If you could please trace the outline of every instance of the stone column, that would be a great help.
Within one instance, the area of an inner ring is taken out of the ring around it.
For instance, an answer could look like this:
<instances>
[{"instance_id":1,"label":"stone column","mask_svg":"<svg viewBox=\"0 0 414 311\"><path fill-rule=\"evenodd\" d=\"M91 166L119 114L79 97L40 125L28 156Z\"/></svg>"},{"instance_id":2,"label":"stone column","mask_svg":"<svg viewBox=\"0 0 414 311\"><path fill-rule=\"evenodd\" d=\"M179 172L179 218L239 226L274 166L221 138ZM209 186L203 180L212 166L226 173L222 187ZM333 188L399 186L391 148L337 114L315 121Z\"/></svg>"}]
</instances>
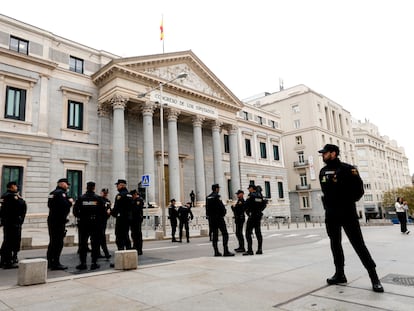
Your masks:
<instances>
[{"instance_id":1,"label":"stone column","mask_svg":"<svg viewBox=\"0 0 414 311\"><path fill-rule=\"evenodd\" d=\"M222 123L218 121L217 121L213 124L212 129L213 151L214 183L218 183L221 187L224 187L224 177L222 165L222 153L221 144L222 146L220 132L221 131L220 127Z\"/></svg>"},{"instance_id":2,"label":"stone column","mask_svg":"<svg viewBox=\"0 0 414 311\"><path fill-rule=\"evenodd\" d=\"M194 116L193 121L194 152L195 172L195 190L196 198L197 202L201 202L205 201L206 193L205 179L204 162L203 152L202 135L202 125L204 118L200 116Z\"/></svg>"},{"instance_id":3,"label":"stone column","mask_svg":"<svg viewBox=\"0 0 414 311\"><path fill-rule=\"evenodd\" d=\"M231 125L229 129L229 136L230 158L230 165L231 181L232 193L234 193L239 189L241 188L240 182L239 159L238 133L238 127L235 125Z\"/></svg>"},{"instance_id":4,"label":"stone column","mask_svg":"<svg viewBox=\"0 0 414 311\"><path fill-rule=\"evenodd\" d=\"M170 108L168 111L168 159L169 181L169 192L170 198L168 199L175 198L180 203L182 198L181 199L180 184L181 186L180 177L179 154L178 147L177 121L180 112L178 110Z\"/></svg>"},{"instance_id":5,"label":"stone column","mask_svg":"<svg viewBox=\"0 0 414 311\"><path fill-rule=\"evenodd\" d=\"M122 96L117 94L111 100L113 110L112 145L113 152L112 150L113 157L112 166L112 176L114 181L120 178L126 179L125 146L125 128L124 111L127 103L127 99Z\"/></svg>"},{"instance_id":6,"label":"stone column","mask_svg":"<svg viewBox=\"0 0 414 311\"><path fill-rule=\"evenodd\" d=\"M154 173L155 173L154 150L153 120L153 115L155 107L153 103L149 101L146 101L142 108L143 120L143 175L150 175L150 185L147 189L147 196L146 201L153 205L155 204L155 181L156 179Z\"/></svg>"}]
</instances>

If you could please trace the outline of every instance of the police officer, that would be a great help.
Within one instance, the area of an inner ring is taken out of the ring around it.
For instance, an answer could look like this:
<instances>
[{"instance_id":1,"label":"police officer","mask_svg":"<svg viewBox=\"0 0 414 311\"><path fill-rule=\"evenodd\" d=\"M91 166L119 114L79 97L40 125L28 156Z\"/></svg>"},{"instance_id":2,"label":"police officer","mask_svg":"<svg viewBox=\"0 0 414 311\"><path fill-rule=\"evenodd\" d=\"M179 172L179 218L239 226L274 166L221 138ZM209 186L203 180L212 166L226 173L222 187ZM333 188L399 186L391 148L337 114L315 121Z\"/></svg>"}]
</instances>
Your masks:
<instances>
[{"instance_id":1,"label":"police officer","mask_svg":"<svg viewBox=\"0 0 414 311\"><path fill-rule=\"evenodd\" d=\"M228 250L228 243L229 237L225 221L226 209L220 197L219 191L220 189L219 184L212 184L212 192L206 199L206 216L208 217L209 225L210 225L213 237L212 238L212 242L214 250L214 256L222 256L218 249L218 231L220 230L222 234L223 240L223 247L224 249L223 256L234 256L234 254Z\"/></svg>"},{"instance_id":2,"label":"police officer","mask_svg":"<svg viewBox=\"0 0 414 311\"><path fill-rule=\"evenodd\" d=\"M63 248L66 231L65 226L68 221L67 218L74 199L67 196L67 191L70 185L67 178L60 178L57 183L57 187L49 193L48 201L49 213L47 221L48 225L49 239L49 243L47 253L48 266L52 270L64 270L68 267L63 265L60 262L60 256Z\"/></svg>"},{"instance_id":3,"label":"police officer","mask_svg":"<svg viewBox=\"0 0 414 311\"><path fill-rule=\"evenodd\" d=\"M138 255L143 255L142 247L143 249L142 227L142 223L144 218L144 211L143 213L144 205L144 201L139 195L138 191L134 189L130 193L132 196L133 204L131 214L131 220L130 225L131 235L133 243L133 248L137 250Z\"/></svg>"},{"instance_id":4,"label":"police officer","mask_svg":"<svg viewBox=\"0 0 414 311\"><path fill-rule=\"evenodd\" d=\"M178 242L175 237L177 227L177 223L178 213L175 203L176 205L176 201L175 199L171 199L168 209L169 218L172 232L171 231L172 238L172 242Z\"/></svg>"},{"instance_id":5,"label":"police officer","mask_svg":"<svg viewBox=\"0 0 414 311\"><path fill-rule=\"evenodd\" d=\"M319 152L321 154L326 165L320 170L319 179L323 195L322 200L325 210L325 220L327 233L331 242L330 244L336 271L332 277L327 279L327 283L330 285L342 283L346 283L347 281L344 271L344 255L341 240L341 229L343 228L351 244L358 255L362 263L367 270L372 283L372 289L376 292L383 292L384 290L380 282L375 269L376 265L371 256L365 244L360 227L355 203L364 195L363 182L356 168L349 164L341 162L339 158L339 147L332 144L326 144Z\"/></svg>"},{"instance_id":6,"label":"police officer","mask_svg":"<svg viewBox=\"0 0 414 311\"><path fill-rule=\"evenodd\" d=\"M73 215L79 220L78 224L79 236L79 252L80 264L76 266L76 269L81 270L87 269L86 258L87 257L88 243L89 237L91 240L91 264L90 269L95 270L99 268L97 261L99 255L101 242L100 244L102 228L102 222L107 217L105 203L101 197L95 193L95 182L91 181L87 183L87 189L85 193L77 199L73 208Z\"/></svg>"},{"instance_id":7,"label":"police officer","mask_svg":"<svg viewBox=\"0 0 414 311\"><path fill-rule=\"evenodd\" d=\"M252 233L254 229L258 244L256 254L259 255L263 254L262 248L263 240L261 229L261 220L263 215L263 211L266 206L266 203L261 193L262 192L257 191L257 186L250 184L248 188L249 194L247 199L245 203L245 208L248 219L246 225L246 238L248 246L247 251L243 253L244 256L249 255L253 255L252 238Z\"/></svg>"},{"instance_id":8,"label":"police officer","mask_svg":"<svg viewBox=\"0 0 414 311\"><path fill-rule=\"evenodd\" d=\"M108 197L109 192L108 188L103 188L101 191L101 197L103 200L105 204L106 216L102 221L101 228L101 236L100 240L102 251L104 252L104 256L99 255L99 257L104 257L108 260L111 256L108 250L106 239L106 234L107 222L111 214L111 202Z\"/></svg>"},{"instance_id":9,"label":"police officer","mask_svg":"<svg viewBox=\"0 0 414 311\"><path fill-rule=\"evenodd\" d=\"M243 228L245 221L245 205L244 192L243 190L239 190L235 193L237 196L237 201L235 205L231 206L234 216L235 223L236 229L235 234L238 240L238 244L239 244L238 248L234 249L237 252L245 252L244 241Z\"/></svg>"},{"instance_id":10,"label":"police officer","mask_svg":"<svg viewBox=\"0 0 414 311\"><path fill-rule=\"evenodd\" d=\"M179 226L179 241L181 244L182 240L183 228L185 228L186 234L187 243L189 243L190 242L189 237L189 220L194 218L193 214L191 210L191 202L187 202L184 206L180 206L178 210Z\"/></svg>"},{"instance_id":11,"label":"police officer","mask_svg":"<svg viewBox=\"0 0 414 311\"><path fill-rule=\"evenodd\" d=\"M10 269L17 268L17 254L20 249L21 235L22 225L24 221L27 210L27 206L25 201L18 192L18 184L14 181L12 181L7 184L7 190L1 197L1 202L0 219L2 219L3 229L3 241L1 249L1 257L0 266L6 269Z\"/></svg>"},{"instance_id":12,"label":"police officer","mask_svg":"<svg viewBox=\"0 0 414 311\"><path fill-rule=\"evenodd\" d=\"M114 206L111 212L111 215L116 218L115 233L116 239L116 243L118 250L126 250L131 249L131 241L129 236L129 232L130 222L132 218L132 204L133 206L132 195L128 191L126 187L127 183L125 179L119 179L115 184L117 187L118 193L115 198Z\"/></svg>"}]
</instances>

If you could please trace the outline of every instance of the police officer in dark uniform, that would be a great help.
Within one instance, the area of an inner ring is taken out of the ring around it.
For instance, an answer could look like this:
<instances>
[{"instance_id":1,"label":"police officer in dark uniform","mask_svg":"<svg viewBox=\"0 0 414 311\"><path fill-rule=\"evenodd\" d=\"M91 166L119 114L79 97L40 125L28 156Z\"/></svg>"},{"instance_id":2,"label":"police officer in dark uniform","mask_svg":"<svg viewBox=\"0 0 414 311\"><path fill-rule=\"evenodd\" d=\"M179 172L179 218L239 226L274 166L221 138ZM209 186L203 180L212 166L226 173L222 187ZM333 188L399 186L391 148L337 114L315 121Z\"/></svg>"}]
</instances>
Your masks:
<instances>
[{"instance_id":1,"label":"police officer in dark uniform","mask_svg":"<svg viewBox=\"0 0 414 311\"><path fill-rule=\"evenodd\" d=\"M48 199L49 214L47 219L49 236L49 243L47 253L48 266L53 270L64 270L68 267L63 265L60 262L60 256L63 248L66 231L65 226L68 221L67 218L74 199L67 196L67 190L70 185L67 178L62 178L58 180L56 189L50 192Z\"/></svg>"},{"instance_id":2,"label":"police officer in dark uniform","mask_svg":"<svg viewBox=\"0 0 414 311\"><path fill-rule=\"evenodd\" d=\"M168 209L169 218L172 232L171 231L172 238L172 242L178 242L175 237L177 227L177 223L178 213L175 203L176 205L176 201L175 199L171 199Z\"/></svg>"},{"instance_id":3,"label":"police officer in dark uniform","mask_svg":"<svg viewBox=\"0 0 414 311\"><path fill-rule=\"evenodd\" d=\"M116 217L115 234L116 238L116 243L118 250L126 250L131 249L131 241L129 236L129 232L130 222L132 218L132 208L133 204L132 195L128 191L126 187L127 183L125 179L119 179L115 184L117 187L118 193L115 198L114 208L112 209L111 214L114 217Z\"/></svg>"},{"instance_id":4,"label":"police officer in dark uniform","mask_svg":"<svg viewBox=\"0 0 414 311\"><path fill-rule=\"evenodd\" d=\"M134 189L130 192L132 196L133 203L131 215L131 221L130 225L131 235L133 243L133 248L137 250L138 255L142 255L143 251L142 224L144 217L144 201L139 195L138 191Z\"/></svg>"},{"instance_id":5,"label":"police officer in dark uniform","mask_svg":"<svg viewBox=\"0 0 414 311\"><path fill-rule=\"evenodd\" d=\"M220 197L219 191L220 189L219 184L212 184L212 192L206 199L206 216L208 217L209 225L210 225L213 237L213 241L212 242L214 250L214 256L234 256L234 253L230 252L228 248L228 243L229 237L225 221L226 209ZM223 239L223 245L224 251L222 255L218 249L218 233L219 229L221 231Z\"/></svg>"},{"instance_id":6,"label":"police officer in dark uniform","mask_svg":"<svg viewBox=\"0 0 414 311\"><path fill-rule=\"evenodd\" d=\"M189 220L194 218L191 208L192 203L191 202L187 202L185 206L180 206L178 210L179 226L179 241L181 244L182 240L183 228L185 228L186 234L187 243L189 243L190 242L189 237Z\"/></svg>"},{"instance_id":7,"label":"police officer in dark uniform","mask_svg":"<svg viewBox=\"0 0 414 311\"><path fill-rule=\"evenodd\" d=\"M100 251L101 227L103 220L107 217L106 213L105 202L100 196L95 193L95 182L91 181L87 183L87 189L85 193L77 199L73 208L73 215L79 219L78 225L79 235L79 252L80 264L76 266L76 269L81 270L87 269L86 260L88 248L88 240L91 239L91 248L92 246L91 257L92 261L90 269L95 270L99 268L97 261Z\"/></svg>"},{"instance_id":8,"label":"police officer in dark uniform","mask_svg":"<svg viewBox=\"0 0 414 311\"><path fill-rule=\"evenodd\" d=\"M27 206L25 201L18 192L18 184L14 181L12 181L7 184L7 190L1 197L1 204L0 217L3 227L3 241L1 249L1 257L0 266L6 269L10 269L17 268L17 254L20 249L21 235L22 225L24 221L27 210Z\"/></svg>"},{"instance_id":9,"label":"police officer in dark uniform","mask_svg":"<svg viewBox=\"0 0 414 311\"><path fill-rule=\"evenodd\" d=\"M367 270L372 283L373 291L378 292L384 291L376 272L376 265L371 256L365 244L360 227L355 203L364 195L363 182L356 168L349 164L341 162L338 156L340 151L338 146L331 144L326 144L320 152L326 165L320 170L319 179L323 195L322 199L325 210L325 220L327 233L331 242L330 244L336 271L332 277L327 279L327 283L330 285L342 283L346 283L347 281L344 271L344 255L341 240L341 229L343 228L351 244L358 255L362 263Z\"/></svg>"},{"instance_id":10,"label":"police officer in dark uniform","mask_svg":"<svg viewBox=\"0 0 414 311\"><path fill-rule=\"evenodd\" d=\"M263 254L262 248L263 240L261 229L261 220L263 215L263 211L266 206L266 203L261 193L257 191L257 186L251 184L248 188L249 192L250 192L247 199L245 203L245 208L248 219L246 223L246 238L248 246L248 250L242 254L245 256L254 254L252 246L252 233L254 228L255 233L258 243L258 247L256 252L257 256Z\"/></svg>"},{"instance_id":11,"label":"police officer in dark uniform","mask_svg":"<svg viewBox=\"0 0 414 311\"><path fill-rule=\"evenodd\" d=\"M245 206L244 191L239 189L236 193L238 199L236 203L236 204L231 207L234 214L235 223L236 229L235 234L238 240L238 244L239 244L238 248L235 249L236 252L245 252L244 241L243 228L245 221Z\"/></svg>"},{"instance_id":12,"label":"police officer in dark uniform","mask_svg":"<svg viewBox=\"0 0 414 311\"><path fill-rule=\"evenodd\" d=\"M101 226L101 231L100 246L105 255L103 256L99 255L99 258L104 257L108 260L111 256L110 254L107 246L106 235L107 222L111 214L111 202L108 197L109 192L108 188L103 188L101 191L101 197L103 200L105 204L106 216L102 221Z\"/></svg>"}]
</instances>

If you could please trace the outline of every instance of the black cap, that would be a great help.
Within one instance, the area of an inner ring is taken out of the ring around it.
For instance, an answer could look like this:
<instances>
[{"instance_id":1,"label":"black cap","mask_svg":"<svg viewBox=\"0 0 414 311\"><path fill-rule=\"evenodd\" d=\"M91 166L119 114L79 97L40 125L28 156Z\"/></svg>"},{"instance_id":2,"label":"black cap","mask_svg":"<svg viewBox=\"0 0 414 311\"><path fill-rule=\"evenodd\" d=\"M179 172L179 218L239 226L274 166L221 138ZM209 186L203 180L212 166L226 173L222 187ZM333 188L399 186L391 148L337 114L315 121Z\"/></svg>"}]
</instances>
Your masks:
<instances>
[{"instance_id":1,"label":"black cap","mask_svg":"<svg viewBox=\"0 0 414 311\"><path fill-rule=\"evenodd\" d=\"M176 202L176 201L174 198L170 200L171 204L172 202Z\"/></svg>"},{"instance_id":2,"label":"black cap","mask_svg":"<svg viewBox=\"0 0 414 311\"><path fill-rule=\"evenodd\" d=\"M250 184L247 189L253 188L253 190L257 190L257 186L253 185L255 184Z\"/></svg>"},{"instance_id":3,"label":"black cap","mask_svg":"<svg viewBox=\"0 0 414 311\"><path fill-rule=\"evenodd\" d=\"M135 189L131 191L130 192L131 195L138 194L138 191Z\"/></svg>"},{"instance_id":4,"label":"black cap","mask_svg":"<svg viewBox=\"0 0 414 311\"><path fill-rule=\"evenodd\" d=\"M71 184L69 183L67 178L62 178L60 179L59 179L57 183L65 182L66 183L69 185Z\"/></svg>"},{"instance_id":5,"label":"black cap","mask_svg":"<svg viewBox=\"0 0 414 311\"><path fill-rule=\"evenodd\" d=\"M339 155L339 147L337 145L331 144L326 144L322 149L318 151L319 153L332 152L336 152L337 155Z\"/></svg>"},{"instance_id":6,"label":"black cap","mask_svg":"<svg viewBox=\"0 0 414 311\"><path fill-rule=\"evenodd\" d=\"M126 184L127 184L127 181L124 179L118 179L118 181L114 184L117 185L121 183Z\"/></svg>"},{"instance_id":7,"label":"black cap","mask_svg":"<svg viewBox=\"0 0 414 311\"><path fill-rule=\"evenodd\" d=\"M95 187L96 183L92 181L88 181L90 182L87 182L87 187Z\"/></svg>"},{"instance_id":8,"label":"black cap","mask_svg":"<svg viewBox=\"0 0 414 311\"><path fill-rule=\"evenodd\" d=\"M106 193L110 192L109 191L108 188L102 188L101 192Z\"/></svg>"},{"instance_id":9,"label":"black cap","mask_svg":"<svg viewBox=\"0 0 414 311\"><path fill-rule=\"evenodd\" d=\"M213 184L212 187L213 192L214 191L219 188L220 188L219 184Z\"/></svg>"},{"instance_id":10,"label":"black cap","mask_svg":"<svg viewBox=\"0 0 414 311\"><path fill-rule=\"evenodd\" d=\"M9 188L13 185L17 185L16 181L9 181L11 182L7 183L7 188Z\"/></svg>"},{"instance_id":11,"label":"black cap","mask_svg":"<svg viewBox=\"0 0 414 311\"><path fill-rule=\"evenodd\" d=\"M244 191L243 190L239 190L234 194L238 194L237 195L241 193L245 194L244 193Z\"/></svg>"}]
</instances>

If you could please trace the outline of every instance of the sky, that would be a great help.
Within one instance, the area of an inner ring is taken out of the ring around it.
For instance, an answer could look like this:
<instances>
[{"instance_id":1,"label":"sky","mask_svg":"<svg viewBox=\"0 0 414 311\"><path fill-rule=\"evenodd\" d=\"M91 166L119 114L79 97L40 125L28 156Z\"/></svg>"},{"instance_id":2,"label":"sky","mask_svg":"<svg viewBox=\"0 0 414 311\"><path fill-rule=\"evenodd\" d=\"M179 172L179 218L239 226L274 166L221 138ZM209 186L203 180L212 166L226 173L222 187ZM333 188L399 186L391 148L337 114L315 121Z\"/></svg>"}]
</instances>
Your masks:
<instances>
[{"instance_id":1,"label":"sky","mask_svg":"<svg viewBox=\"0 0 414 311\"><path fill-rule=\"evenodd\" d=\"M125 0L109 1L22 0L18 1L2 1L0 13L93 48L106 51L122 57L129 57L190 50L241 100L265 92L273 93L279 91L279 80L282 79L285 89L302 83L347 109L355 119L363 121L367 120L378 126L380 134L397 141L398 145L404 148L409 161L410 173L414 173L414 144L411 138L413 134L414 74L414 19L412 15L414 5L411 0L244 0L237 1L225 0ZM162 18L164 29L164 41L160 41L160 28Z\"/></svg>"}]
</instances>

